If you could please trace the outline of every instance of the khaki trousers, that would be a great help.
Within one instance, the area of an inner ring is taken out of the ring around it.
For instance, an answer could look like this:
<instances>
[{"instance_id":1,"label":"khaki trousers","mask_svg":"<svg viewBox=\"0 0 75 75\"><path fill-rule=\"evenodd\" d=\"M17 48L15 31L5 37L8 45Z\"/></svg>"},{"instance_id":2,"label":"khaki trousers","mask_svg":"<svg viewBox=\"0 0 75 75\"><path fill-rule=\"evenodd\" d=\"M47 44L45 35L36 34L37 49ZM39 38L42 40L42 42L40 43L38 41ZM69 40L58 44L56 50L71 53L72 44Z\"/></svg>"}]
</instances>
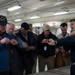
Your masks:
<instances>
[{"instance_id":1,"label":"khaki trousers","mask_svg":"<svg viewBox=\"0 0 75 75\"><path fill-rule=\"evenodd\" d=\"M55 57L54 56L50 56L47 58L42 57L44 56L39 56L39 61L38 59L39 67L39 72L41 72L45 70L45 66L47 65L48 70L54 69L54 63Z\"/></svg>"},{"instance_id":2,"label":"khaki trousers","mask_svg":"<svg viewBox=\"0 0 75 75\"><path fill-rule=\"evenodd\" d=\"M70 64L70 56L66 57L63 56L62 59L63 57L64 66L69 66Z\"/></svg>"}]
</instances>

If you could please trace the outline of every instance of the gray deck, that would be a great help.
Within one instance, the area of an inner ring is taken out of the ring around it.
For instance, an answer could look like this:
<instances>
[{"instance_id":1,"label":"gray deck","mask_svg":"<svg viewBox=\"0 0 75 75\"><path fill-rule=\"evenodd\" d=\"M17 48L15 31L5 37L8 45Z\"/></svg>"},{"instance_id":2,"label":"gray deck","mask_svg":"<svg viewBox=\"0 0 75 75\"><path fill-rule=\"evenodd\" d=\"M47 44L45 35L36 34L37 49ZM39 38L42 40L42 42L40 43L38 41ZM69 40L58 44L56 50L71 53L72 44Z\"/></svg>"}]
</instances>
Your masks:
<instances>
[{"instance_id":1,"label":"gray deck","mask_svg":"<svg viewBox=\"0 0 75 75\"><path fill-rule=\"evenodd\" d=\"M31 74L32 75L70 75L70 67L68 65L67 67L61 67L63 68L54 69L49 71L39 72L41 73Z\"/></svg>"}]
</instances>

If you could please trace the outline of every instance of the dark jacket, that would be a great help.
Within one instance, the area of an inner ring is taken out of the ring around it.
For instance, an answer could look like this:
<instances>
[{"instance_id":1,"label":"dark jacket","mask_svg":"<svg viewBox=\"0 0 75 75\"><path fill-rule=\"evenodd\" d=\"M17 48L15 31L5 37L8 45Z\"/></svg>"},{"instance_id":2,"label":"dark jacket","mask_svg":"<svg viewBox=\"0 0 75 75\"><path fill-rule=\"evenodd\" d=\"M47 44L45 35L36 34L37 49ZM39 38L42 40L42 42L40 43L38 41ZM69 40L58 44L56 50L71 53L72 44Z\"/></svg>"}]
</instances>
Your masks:
<instances>
[{"instance_id":1,"label":"dark jacket","mask_svg":"<svg viewBox=\"0 0 75 75\"><path fill-rule=\"evenodd\" d=\"M63 45L64 46L64 50L71 50L71 62L75 62L75 36L68 36L68 37L57 40L57 46L62 46Z\"/></svg>"},{"instance_id":2,"label":"dark jacket","mask_svg":"<svg viewBox=\"0 0 75 75\"><path fill-rule=\"evenodd\" d=\"M10 65L14 64L18 64L19 56L18 58L18 53L19 51L22 47L22 41L15 35L13 34L11 35L13 39L15 39L18 43L18 45L11 45L10 43L9 50L9 59Z\"/></svg>"},{"instance_id":3,"label":"dark jacket","mask_svg":"<svg viewBox=\"0 0 75 75\"><path fill-rule=\"evenodd\" d=\"M36 50L32 50L26 51L26 49L22 48L20 53L21 59L22 60L24 60L25 58L25 60L29 59L33 65L34 63L35 51ZM28 46L34 46L36 49L36 44L35 39L32 33L30 32L28 32L27 36L28 34L28 42L19 30L19 32L15 34L24 42L28 44ZM24 57L24 59L22 58ZM24 62L25 62L26 61L24 61Z\"/></svg>"},{"instance_id":4,"label":"dark jacket","mask_svg":"<svg viewBox=\"0 0 75 75\"><path fill-rule=\"evenodd\" d=\"M38 45L37 43L38 47L38 51L39 49L38 54L46 58L50 56L55 55L55 46L51 46L46 43L43 44L41 43L43 39L48 39L52 38L52 39L56 40L57 38L55 35L50 32L50 34L46 37L44 34L44 32L38 36L38 41L37 39ZM45 45L47 48L47 50L44 50Z\"/></svg>"}]
</instances>

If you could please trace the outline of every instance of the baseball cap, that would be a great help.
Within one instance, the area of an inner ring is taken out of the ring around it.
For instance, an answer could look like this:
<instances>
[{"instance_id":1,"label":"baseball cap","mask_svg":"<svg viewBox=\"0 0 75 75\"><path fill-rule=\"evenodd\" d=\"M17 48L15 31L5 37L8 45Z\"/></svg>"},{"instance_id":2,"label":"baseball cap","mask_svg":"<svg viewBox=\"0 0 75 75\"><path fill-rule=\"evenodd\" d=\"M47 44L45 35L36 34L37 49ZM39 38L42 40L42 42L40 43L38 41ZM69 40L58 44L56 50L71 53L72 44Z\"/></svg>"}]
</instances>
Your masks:
<instances>
[{"instance_id":1,"label":"baseball cap","mask_svg":"<svg viewBox=\"0 0 75 75\"><path fill-rule=\"evenodd\" d=\"M26 30L30 29L29 28L29 24L25 22L24 21L21 25L21 27L25 29Z\"/></svg>"},{"instance_id":2,"label":"baseball cap","mask_svg":"<svg viewBox=\"0 0 75 75\"><path fill-rule=\"evenodd\" d=\"M45 30L50 30L50 26L48 25L44 25L43 28Z\"/></svg>"},{"instance_id":3,"label":"baseball cap","mask_svg":"<svg viewBox=\"0 0 75 75\"><path fill-rule=\"evenodd\" d=\"M1 15L0 16L0 25L3 26L7 24L7 18L5 16Z\"/></svg>"}]
</instances>

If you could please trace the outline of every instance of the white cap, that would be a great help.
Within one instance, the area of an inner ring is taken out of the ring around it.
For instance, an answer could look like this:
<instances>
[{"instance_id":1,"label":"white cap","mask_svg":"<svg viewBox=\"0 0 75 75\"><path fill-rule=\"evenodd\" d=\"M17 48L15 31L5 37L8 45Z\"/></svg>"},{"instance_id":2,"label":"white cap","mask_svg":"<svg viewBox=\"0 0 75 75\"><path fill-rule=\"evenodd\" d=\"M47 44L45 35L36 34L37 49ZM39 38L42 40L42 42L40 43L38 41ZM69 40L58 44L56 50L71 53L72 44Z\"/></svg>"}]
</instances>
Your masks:
<instances>
[{"instance_id":1,"label":"white cap","mask_svg":"<svg viewBox=\"0 0 75 75\"><path fill-rule=\"evenodd\" d=\"M50 26L48 25L43 25L43 29L46 30L50 30Z\"/></svg>"}]
</instances>

